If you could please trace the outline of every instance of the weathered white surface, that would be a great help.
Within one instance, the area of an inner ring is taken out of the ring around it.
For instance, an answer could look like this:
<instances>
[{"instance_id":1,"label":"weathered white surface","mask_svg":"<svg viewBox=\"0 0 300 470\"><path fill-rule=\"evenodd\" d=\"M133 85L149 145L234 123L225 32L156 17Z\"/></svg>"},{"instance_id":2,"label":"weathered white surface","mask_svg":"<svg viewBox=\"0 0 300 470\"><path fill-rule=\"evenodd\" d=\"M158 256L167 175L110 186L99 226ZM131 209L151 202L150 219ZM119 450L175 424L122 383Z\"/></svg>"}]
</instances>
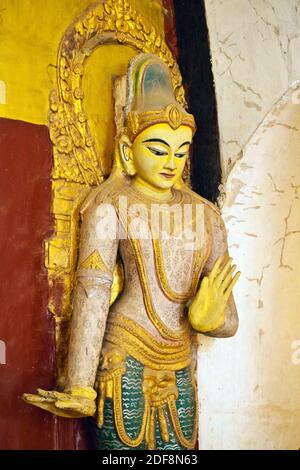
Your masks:
<instances>
[{"instance_id":1,"label":"weathered white surface","mask_svg":"<svg viewBox=\"0 0 300 470\"><path fill-rule=\"evenodd\" d=\"M213 70L217 96L223 170L224 181L233 164L240 155L245 144L274 103L290 85L295 80L300 78L300 4L298 0L205 0L212 55Z\"/></svg>"},{"instance_id":2,"label":"weathered white surface","mask_svg":"<svg viewBox=\"0 0 300 470\"><path fill-rule=\"evenodd\" d=\"M238 161L230 174L226 187L226 197L223 215L228 230L230 251L242 274L234 293L240 317L240 328L236 337L229 339L212 339L203 337L199 359L200 423L200 449L299 449L300 445L300 288L300 119L300 89L291 88L267 116L246 147L243 159Z\"/></svg>"}]
</instances>

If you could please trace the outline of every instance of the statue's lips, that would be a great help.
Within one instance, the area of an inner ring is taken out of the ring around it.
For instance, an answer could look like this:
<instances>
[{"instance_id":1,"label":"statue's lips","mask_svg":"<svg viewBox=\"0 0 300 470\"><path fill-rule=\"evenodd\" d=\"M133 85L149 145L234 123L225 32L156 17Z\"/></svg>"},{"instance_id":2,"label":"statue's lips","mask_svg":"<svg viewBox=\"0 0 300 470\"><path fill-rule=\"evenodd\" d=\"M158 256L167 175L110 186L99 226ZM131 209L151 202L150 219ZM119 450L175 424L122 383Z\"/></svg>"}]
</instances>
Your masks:
<instances>
[{"instance_id":1,"label":"statue's lips","mask_svg":"<svg viewBox=\"0 0 300 470\"><path fill-rule=\"evenodd\" d=\"M160 172L159 174L163 176L168 179L170 179L174 177L175 175L176 174L171 174Z\"/></svg>"}]
</instances>

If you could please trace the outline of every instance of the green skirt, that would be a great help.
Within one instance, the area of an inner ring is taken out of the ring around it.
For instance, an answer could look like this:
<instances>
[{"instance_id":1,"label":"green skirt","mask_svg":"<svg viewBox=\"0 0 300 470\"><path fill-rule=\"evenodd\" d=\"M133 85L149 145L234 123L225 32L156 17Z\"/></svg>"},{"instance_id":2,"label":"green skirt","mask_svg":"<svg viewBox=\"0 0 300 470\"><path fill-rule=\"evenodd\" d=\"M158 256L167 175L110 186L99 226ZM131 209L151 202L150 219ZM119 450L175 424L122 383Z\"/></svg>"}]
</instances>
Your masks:
<instances>
[{"instance_id":1,"label":"green skirt","mask_svg":"<svg viewBox=\"0 0 300 470\"><path fill-rule=\"evenodd\" d=\"M127 434L130 438L134 439L138 436L141 429L143 416L145 407L145 397L143 391L143 379L144 365L139 362L129 355L126 359L126 371L122 378L122 406L124 426ZM176 383L178 391L178 397L176 400L176 407L180 425L181 431L185 439L194 442L193 448L196 448L197 422L197 400L195 387L193 386L192 367L187 367L176 372ZM98 428L94 419L89 419L89 424L92 434L94 445L97 450L143 450L147 449L145 439L136 447L129 446L123 443L118 434L116 427L114 415L113 402L111 398L106 398L104 406L104 423L101 429ZM186 450L186 447L180 443L174 428L174 424L167 404L163 405L165 420L167 425L169 437L168 442L163 441L158 418L155 422L155 438L157 450Z\"/></svg>"}]
</instances>

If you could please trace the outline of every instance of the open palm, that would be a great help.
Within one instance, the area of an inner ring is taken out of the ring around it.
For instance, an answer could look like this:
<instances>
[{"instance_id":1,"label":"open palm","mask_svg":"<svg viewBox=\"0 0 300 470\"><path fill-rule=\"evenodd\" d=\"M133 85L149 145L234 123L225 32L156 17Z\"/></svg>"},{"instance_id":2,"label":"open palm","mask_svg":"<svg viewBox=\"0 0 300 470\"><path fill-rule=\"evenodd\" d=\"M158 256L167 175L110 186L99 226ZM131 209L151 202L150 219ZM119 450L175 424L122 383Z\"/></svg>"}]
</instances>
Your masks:
<instances>
[{"instance_id":1,"label":"open palm","mask_svg":"<svg viewBox=\"0 0 300 470\"><path fill-rule=\"evenodd\" d=\"M26 402L51 412L54 414L65 417L74 418L90 416L94 415L96 408L96 406L94 401L85 397L77 396L71 396L70 394L56 391L49 391L38 389L36 394L23 394L22 398Z\"/></svg>"},{"instance_id":2,"label":"open palm","mask_svg":"<svg viewBox=\"0 0 300 470\"><path fill-rule=\"evenodd\" d=\"M230 257L225 263L222 263L222 257L219 257L215 263L211 272L203 278L198 291L193 301L189 307L189 314L188 314L191 325L195 330L205 332L212 331L220 327L224 322L225 308L230 295L240 275L239 271L233 276L234 272L236 269L236 265L231 266L232 260Z\"/></svg>"}]
</instances>

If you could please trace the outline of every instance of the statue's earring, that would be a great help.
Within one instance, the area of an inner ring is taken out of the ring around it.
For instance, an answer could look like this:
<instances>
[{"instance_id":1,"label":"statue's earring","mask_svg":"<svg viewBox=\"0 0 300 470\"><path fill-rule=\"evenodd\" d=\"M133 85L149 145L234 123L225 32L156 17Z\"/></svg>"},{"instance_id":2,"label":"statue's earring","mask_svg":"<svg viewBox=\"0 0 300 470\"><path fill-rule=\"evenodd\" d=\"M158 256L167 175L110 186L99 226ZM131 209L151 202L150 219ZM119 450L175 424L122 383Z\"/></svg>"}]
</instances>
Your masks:
<instances>
[{"instance_id":1,"label":"statue's earring","mask_svg":"<svg viewBox=\"0 0 300 470\"><path fill-rule=\"evenodd\" d=\"M128 162L129 162L131 158L132 160L132 152L128 145L126 144L122 144L122 153L125 161Z\"/></svg>"},{"instance_id":2,"label":"statue's earring","mask_svg":"<svg viewBox=\"0 0 300 470\"><path fill-rule=\"evenodd\" d=\"M123 163L123 167L125 171L126 174L130 176L134 176L136 173L135 167L133 161L131 145L130 146L128 141L127 143L127 137L123 137L120 142L120 151Z\"/></svg>"},{"instance_id":3,"label":"statue's earring","mask_svg":"<svg viewBox=\"0 0 300 470\"><path fill-rule=\"evenodd\" d=\"M134 176L136 173L136 171L134 167L132 156L132 151L130 147L128 145L124 144L122 146L122 152L124 160L125 161L124 164L126 174L130 176Z\"/></svg>"}]
</instances>

